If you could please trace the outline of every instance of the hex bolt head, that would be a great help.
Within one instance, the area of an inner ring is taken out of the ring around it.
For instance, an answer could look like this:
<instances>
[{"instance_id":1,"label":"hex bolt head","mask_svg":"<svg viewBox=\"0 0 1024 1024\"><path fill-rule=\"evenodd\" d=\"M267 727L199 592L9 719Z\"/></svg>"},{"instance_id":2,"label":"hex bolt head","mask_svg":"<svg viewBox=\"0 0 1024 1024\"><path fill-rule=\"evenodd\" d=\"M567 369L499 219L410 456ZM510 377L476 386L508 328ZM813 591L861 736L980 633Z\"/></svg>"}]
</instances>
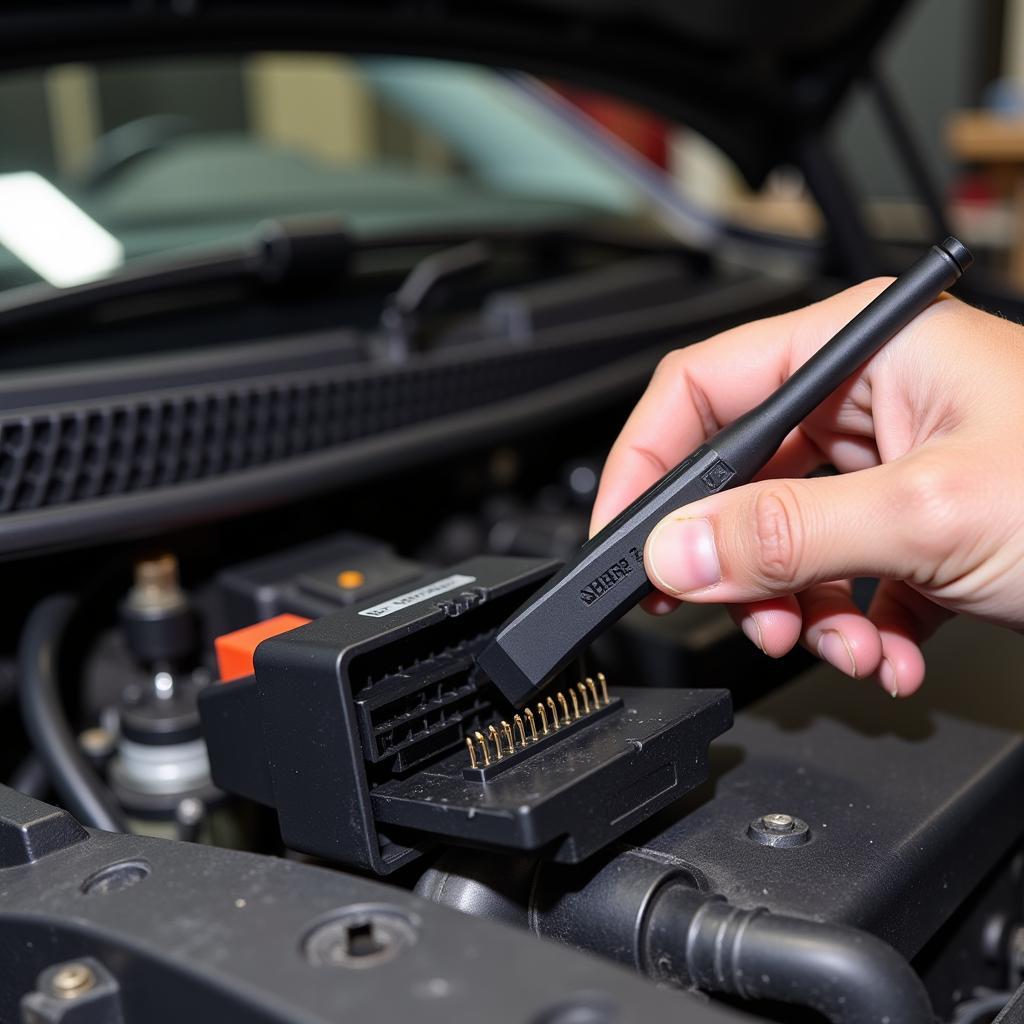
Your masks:
<instances>
[{"instance_id":1,"label":"hex bolt head","mask_svg":"<svg viewBox=\"0 0 1024 1024\"><path fill-rule=\"evenodd\" d=\"M62 999L75 999L91 990L96 985L96 976L92 969L85 963L71 962L62 967L52 976L51 985L54 995Z\"/></svg>"},{"instance_id":2,"label":"hex bolt head","mask_svg":"<svg viewBox=\"0 0 1024 1024\"><path fill-rule=\"evenodd\" d=\"M799 846L809 841L811 836L809 827L805 821L792 815L783 813L770 813L754 819L747 827L747 837L759 844L778 848Z\"/></svg>"}]
</instances>

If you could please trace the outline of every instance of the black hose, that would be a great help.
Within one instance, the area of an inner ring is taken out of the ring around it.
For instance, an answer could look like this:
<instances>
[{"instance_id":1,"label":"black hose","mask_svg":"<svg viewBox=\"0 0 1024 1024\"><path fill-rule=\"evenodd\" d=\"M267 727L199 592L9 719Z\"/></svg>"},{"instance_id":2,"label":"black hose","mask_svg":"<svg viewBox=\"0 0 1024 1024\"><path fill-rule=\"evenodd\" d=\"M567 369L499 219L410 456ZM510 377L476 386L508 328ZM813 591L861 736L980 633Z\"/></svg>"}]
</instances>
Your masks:
<instances>
[{"instance_id":1,"label":"black hose","mask_svg":"<svg viewBox=\"0 0 1024 1024\"><path fill-rule=\"evenodd\" d=\"M19 647L18 691L23 721L30 739L64 805L85 825L108 831L127 832L127 826L119 807L80 751L62 708L57 677L57 664L60 645L66 629L78 605L77 599L71 594L54 594L39 602L31 612L22 631Z\"/></svg>"},{"instance_id":2,"label":"black hose","mask_svg":"<svg viewBox=\"0 0 1024 1024\"><path fill-rule=\"evenodd\" d=\"M719 898L709 897L679 884L664 889L650 911L645 946L647 972L696 986L706 991L732 994L748 1000L778 1001L814 1009L835 1024L933 1024L935 1018L922 982L904 958L880 939L851 927L734 908Z\"/></svg>"}]
</instances>

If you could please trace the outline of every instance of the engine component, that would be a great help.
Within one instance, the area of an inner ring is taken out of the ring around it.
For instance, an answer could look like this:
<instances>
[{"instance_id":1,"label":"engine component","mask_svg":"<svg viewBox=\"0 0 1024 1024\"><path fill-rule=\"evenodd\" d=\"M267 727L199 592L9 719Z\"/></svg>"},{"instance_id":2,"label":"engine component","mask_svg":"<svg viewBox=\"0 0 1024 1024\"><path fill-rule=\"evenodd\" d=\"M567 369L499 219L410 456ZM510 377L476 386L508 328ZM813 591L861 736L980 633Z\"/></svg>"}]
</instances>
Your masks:
<instances>
[{"instance_id":1,"label":"engine component","mask_svg":"<svg viewBox=\"0 0 1024 1024\"><path fill-rule=\"evenodd\" d=\"M385 593L422 575L423 569L419 564L398 557L389 546L379 540L353 533L343 533L330 538L280 552L223 571L217 580L223 597L225 631L236 630L282 614L315 618Z\"/></svg>"},{"instance_id":2,"label":"engine component","mask_svg":"<svg viewBox=\"0 0 1024 1024\"><path fill-rule=\"evenodd\" d=\"M123 637L140 670L140 677L123 688L116 705L117 729L116 752L108 764L109 782L120 804L137 818L179 821L181 802L205 808L220 797L210 781L209 763L200 725L196 696L208 682L205 672L196 672L196 620L190 597L180 585L178 559L169 553L135 562L134 582L120 608ZM186 814L188 829L196 828L195 814Z\"/></svg>"},{"instance_id":3,"label":"engine component","mask_svg":"<svg viewBox=\"0 0 1024 1024\"><path fill-rule=\"evenodd\" d=\"M140 836L87 832L69 814L0 786L0 1021L17 1021L22 1000L52 986L56 972L76 967L60 979L66 993L117 992L124 1021L177 1024L184 1020L263 1024L324 1024L348 1020L417 1021L426 1024L470 1020L485 1006L490 1024L563 1024L570 1021L629 1023L677 1019L693 1024L731 1024L737 1016L677 992L662 991L626 971L567 950L539 944L532 936L432 905L396 887L288 860ZM80 1003L65 998L63 1008Z\"/></svg>"},{"instance_id":4,"label":"engine component","mask_svg":"<svg viewBox=\"0 0 1024 1024\"><path fill-rule=\"evenodd\" d=\"M199 702L216 784L276 808L284 841L294 848L384 875L418 856L440 839L533 851L558 862L575 863L592 854L707 778L707 744L732 723L728 693L720 690L617 690L610 695L603 677L584 678L544 697L527 713L515 714L474 664L476 656L505 617L553 573L554 563L480 556L443 571L423 571L410 583L263 641L254 651L255 676L205 690Z\"/></svg>"},{"instance_id":5,"label":"engine component","mask_svg":"<svg viewBox=\"0 0 1024 1024\"><path fill-rule=\"evenodd\" d=\"M129 648L140 662L159 668L171 668L186 661L194 651L195 625L192 609L187 595L180 585L177 559L170 553L142 560L136 562L134 583L121 608L122 625Z\"/></svg>"},{"instance_id":6,"label":"engine component","mask_svg":"<svg viewBox=\"0 0 1024 1024\"><path fill-rule=\"evenodd\" d=\"M711 748L712 780L584 865L566 866L450 849L421 878L416 891L462 910L493 917L651 971L659 959L644 955L654 898L668 885L681 882L703 896L721 895L736 921L759 909L775 920L801 918L880 939L914 964L943 1020L974 984L1007 987L1008 938L1020 920L1020 865L1009 857L1024 830L1024 806L1015 798L1024 761L1019 686L1020 638L982 623L960 620L929 642L929 683L913 701L893 702L878 688L848 684L824 665L740 710L730 733ZM798 845L765 844L750 834L751 824L769 818L777 828L786 824L774 816L792 819L793 829L778 835L807 835ZM985 687L966 687L963 680L981 677ZM749 992L768 997L753 978Z\"/></svg>"},{"instance_id":7,"label":"engine component","mask_svg":"<svg viewBox=\"0 0 1024 1024\"><path fill-rule=\"evenodd\" d=\"M648 962L648 973L715 992L734 994L748 1000L771 1000L811 1007L836 1024L871 1024L888 1019L906 1024L931 1024L935 1018L923 985L906 961L881 940L852 928L755 911L742 911L717 898L710 898L680 885L672 885L654 901L646 927L644 955Z\"/></svg>"},{"instance_id":8,"label":"engine component","mask_svg":"<svg viewBox=\"0 0 1024 1024\"><path fill-rule=\"evenodd\" d=\"M110 784L120 802L134 814L146 817L175 817L180 801L193 797L210 803L218 795L211 784L209 762L201 730L196 701L202 687L189 675L174 677L167 671L156 674L151 687L133 684L126 689L119 708L120 728L116 753L109 765Z\"/></svg>"},{"instance_id":9,"label":"engine component","mask_svg":"<svg viewBox=\"0 0 1024 1024\"><path fill-rule=\"evenodd\" d=\"M54 964L43 970L37 978L35 990L25 995L21 1001L22 1020L27 1024L123 1024L118 984L100 961L90 957Z\"/></svg>"}]
</instances>

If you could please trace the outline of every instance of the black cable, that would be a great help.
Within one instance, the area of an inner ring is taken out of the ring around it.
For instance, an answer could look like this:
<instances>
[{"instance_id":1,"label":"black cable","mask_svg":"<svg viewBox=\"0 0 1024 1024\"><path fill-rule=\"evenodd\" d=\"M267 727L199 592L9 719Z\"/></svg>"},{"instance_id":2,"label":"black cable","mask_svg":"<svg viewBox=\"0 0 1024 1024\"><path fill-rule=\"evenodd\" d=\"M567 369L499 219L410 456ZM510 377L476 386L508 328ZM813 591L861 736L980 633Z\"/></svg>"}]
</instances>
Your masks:
<instances>
[{"instance_id":1,"label":"black cable","mask_svg":"<svg viewBox=\"0 0 1024 1024\"><path fill-rule=\"evenodd\" d=\"M78 600L71 594L54 594L39 602L31 612L22 631L19 647L19 669L18 686L22 718L29 737L63 803L83 824L108 831L127 832L128 828L119 807L80 751L63 711L57 677L57 664L60 645L66 629L78 606Z\"/></svg>"}]
</instances>

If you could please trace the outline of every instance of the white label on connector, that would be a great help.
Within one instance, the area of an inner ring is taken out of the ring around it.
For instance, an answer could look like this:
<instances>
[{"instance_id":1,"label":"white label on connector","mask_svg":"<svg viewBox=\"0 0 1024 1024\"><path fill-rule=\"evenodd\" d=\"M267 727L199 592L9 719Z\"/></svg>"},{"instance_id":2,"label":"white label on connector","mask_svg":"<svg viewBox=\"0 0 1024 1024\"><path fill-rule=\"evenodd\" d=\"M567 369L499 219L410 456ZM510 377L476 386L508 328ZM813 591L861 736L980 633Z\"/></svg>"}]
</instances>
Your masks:
<instances>
[{"instance_id":1,"label":"white label on connector","mask_svg":"<svg viewBox=\"0 0 1024 1024\"><path fill-rule=\"evenodd\" d=\"M428 600L434 597L475 582L476 578L468 575L454 574L366 609L359 611L360 615L371 617L383 617L408 607Z\"/></svg>"}]
</instances>

